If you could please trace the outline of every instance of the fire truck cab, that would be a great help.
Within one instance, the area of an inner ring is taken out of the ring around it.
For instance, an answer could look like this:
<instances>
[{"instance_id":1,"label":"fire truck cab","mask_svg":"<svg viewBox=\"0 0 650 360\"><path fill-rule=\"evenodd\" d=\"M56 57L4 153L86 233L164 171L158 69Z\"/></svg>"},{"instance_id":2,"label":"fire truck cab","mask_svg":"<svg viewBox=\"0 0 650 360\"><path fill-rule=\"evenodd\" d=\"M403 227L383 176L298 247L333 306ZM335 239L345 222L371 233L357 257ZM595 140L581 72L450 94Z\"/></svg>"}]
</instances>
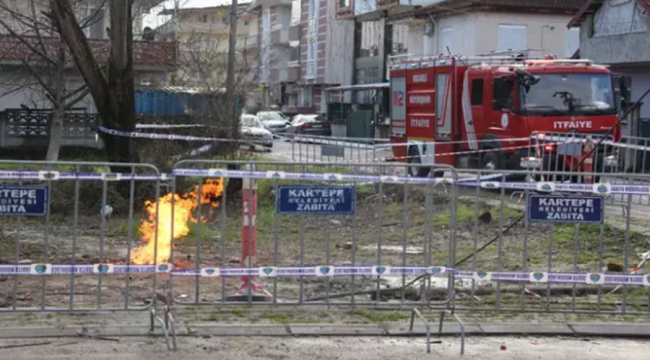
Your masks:
<instances>
[{"instance_id":1,"label":"fire truck cab","mask_svg":"<svg viewBox=\"0 0 650 360\"><path fill-rule=\"evenodd\" d=\"M594 65L590 60L560 60L549 57L538 59L525 59L521 56L477 57L437 56L433 57L393 57L390 66L391 101L391 138L395 160L418 164L443 164L461 168L476 168L492 170L520 169L520 159L530 156L531 135L552 135L567 137L597 138L606 134L618 142L620 135L618 124L618 107L610 71L604 66ZM542 160L545 169L565 170L579 162L584 141L570 145L547 148ZM411 176L428 176L430 167L409 167Z\"/></svg>"}]
</instances>

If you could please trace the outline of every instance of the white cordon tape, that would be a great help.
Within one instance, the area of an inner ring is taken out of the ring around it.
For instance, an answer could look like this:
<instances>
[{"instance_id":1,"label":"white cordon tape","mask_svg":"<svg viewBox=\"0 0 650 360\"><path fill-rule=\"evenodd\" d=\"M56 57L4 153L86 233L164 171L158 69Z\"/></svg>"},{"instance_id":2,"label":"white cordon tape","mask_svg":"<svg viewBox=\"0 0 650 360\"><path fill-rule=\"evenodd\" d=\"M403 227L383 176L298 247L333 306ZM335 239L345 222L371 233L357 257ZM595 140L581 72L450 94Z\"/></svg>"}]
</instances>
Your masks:
<instances>
[{"instance_id":1,"label":"white cordon tape","mask_svg":"<svg viewBox=\"0 0 650 360\"><path fill-rule=\"evenodd\" d=\"M650 195L650 184L618 184L614 183L580 184L548 182L509 182L487 181L504 176L504 174L497 174L479 177L470 177L457 179L441 178L427 178L396 176L340 174L335 175L326 173L310 173L275 171L251 171L216 169L173 169L173 176L221 177L238 178L273 179L315 181L378 182L400 184L404 183L415 184L455 184L463 186L478 187L489 189L496 189L500 188L518 190L527 190L547 192L557 191L591 193L598 195L617 194Z\"/></svg>"},{"instance_id":2,"label":"white cordon tape","mask_svg":"<svg viewBox=\"0 0 650 360\"><path fill-rule=\"evenodd\" d=\"M197 269L173 269L172 264L145 265L101 264L78 265L71 264L43 264L0 265L0 275L64 275L77 274L81 275L102 274L165 273L181 277L240 277L244 276L274 278L301 277L330 277L371 276L375 277L394 276L420 276L424 275L435 276L450 273L456 278L463 279L473 279L479 281L528 283L548 283L569 284L650 286L650 275L631 275L596 273L563 273L541 272L475 272L459 271L443 266L418 266L364 265L357 266L345 265L326 265L303 267L268 267L234 268L204 267Z\"/></svg>"},{"instance_id":3,"label":"white cordon tape","mask_svg":"<svg viewBox=\"0 0 650 360\"><path fill-rule=\"evenodd\" d=\"M549 192L558 191L592 193L598 195L618 194L639 195L650 196L650 184L620 184L612 183L580 184L545 182L499 182L490 180L502 178L505 174L496 174L477 177L469 177L456 179L442 178L427 178L396 176L338 174L326 173L309 173L274 171L251 171L216 169L174 169L172 176L226 177L231 178L318 181L341 181L366 183L423 184L456 184L461 186L478 187L489 189L500 189L527 190ZM0 180L31 180L42 181L65 180L129 181L167 181L172 177L168 174L142 174L65 172L21 171L0 170Z\"/></svg>"},{"instance_id":4,"label":"white cordon tape","mask_svg":"<svg viewBox=\"0 0 650 360\"><path fill-rule=\"evenodd\" d=\"M113 264L108 263L102 264L89 264L85 265L69 264L58 264L36 263L34 264L0 265L0 275L51 275L90 274L122 274L145 273L170 273L173 269L172 264L144 265L135 265Z\"/></svg>"},{"instance_id":5,"label":"white cordon tape","mask_svg":"<svg viewBox=\"0 0 650 360\"><path fill-rule=\"evenodd\" d=\"M161 140L191 141L200 142L218 142L237 143L248 144L255 143L265 139L250 138L252 139L228 139L208 137L200 137L184 135L151 133L132 132L110 129L101 126L97 127L100 131L110 135L133 138L137 138Z\"/></svg>"},{"instance_id":6,"label":"white cordon tape","mask_svg":"<svg viewBox=\"0 0 650 360\"><path fill-rule=\"evenodd\" d=\"M169 180L169 174L145 174L123 173L102 173L80 172L74 172L26 170L17 171L11 170L0 170L0 180L27 180L48 181L71 180L86 180L109 181L164 181Z\"/></svg>"}]
</instances>

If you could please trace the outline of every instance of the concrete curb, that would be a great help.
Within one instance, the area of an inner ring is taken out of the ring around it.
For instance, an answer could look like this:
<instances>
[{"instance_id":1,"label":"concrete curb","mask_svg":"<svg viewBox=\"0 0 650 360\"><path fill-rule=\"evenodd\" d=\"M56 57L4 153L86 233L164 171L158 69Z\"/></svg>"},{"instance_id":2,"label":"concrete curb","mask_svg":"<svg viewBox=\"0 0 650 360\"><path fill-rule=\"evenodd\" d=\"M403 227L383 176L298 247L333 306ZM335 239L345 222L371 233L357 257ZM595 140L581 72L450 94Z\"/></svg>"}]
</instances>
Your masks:
<instances>
[{"instance_id":1,"label":"concrete curb","mask_svg":"<svg viewBox=\"0 0 650 360\"><path fill-rule=\"evenodd\" d=\"M424 324L417 322L411 332L408 323L392 323L383 325L373 324L368 325L360 324L301 324L273 325L200 324L188 326L176 325L176 336L340 336L423 336L427 333ZM594 337L650 338L650 324L602 323L548 323L544 324L526 323L466 323L465 334L476 336L565 336ZM0 339L77 337L84 328L91 336L122 337L161 336L162 332L158 326L153 333L145 326L111 326L97 327L68 326L64 327L40 327L6 328L0 329ZM432 336L456 336L460 334L460 326L454 323L445 323L440 334L438 332L438 324L431 323L430 328Z\"/></svg>"}]
</instances>

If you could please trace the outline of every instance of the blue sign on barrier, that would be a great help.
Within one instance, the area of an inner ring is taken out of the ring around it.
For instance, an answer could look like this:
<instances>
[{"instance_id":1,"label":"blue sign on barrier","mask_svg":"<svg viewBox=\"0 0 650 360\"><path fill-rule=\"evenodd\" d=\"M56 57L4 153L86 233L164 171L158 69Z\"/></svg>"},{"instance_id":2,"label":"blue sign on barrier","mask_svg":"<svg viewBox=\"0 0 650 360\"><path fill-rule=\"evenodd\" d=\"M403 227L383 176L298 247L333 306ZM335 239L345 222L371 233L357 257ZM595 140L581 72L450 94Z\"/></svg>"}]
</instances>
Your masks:
<instances>
[{"instance_id":1,"label":"blue sign on barrier","mask_svg":"<svg viewBox=\"0 0 650 360\"><path fill-rule=\"evenodd\" d=\"M595 223L602 224L604 220L604 203L602 197L590 196L567 196L545 195L531 195L528 200L527 209L528 221L533 222L577 223Z\"/></svg>"},{"instance_id":2,"label":"blue sign on barrier","mask_svg":"<svg viewBox=\"0 0 650 360\"><path fill-rule=\"evenodd\" d=\"M344 186L278 186L276 208L278 214L329 214L350 215L355 213L355 191L354 187Z\"/></svg>"},{"instance_id":3,"label":"blue sign on barrier","mask_svg":"<svg viewBox=\"0 0 650 360\"><path fill-rule=\"evenodd\" d=\"M0 216L43 216L47 213L48 195L48 188L44 186L0 186Z\"/></svg>"}]
</instances>

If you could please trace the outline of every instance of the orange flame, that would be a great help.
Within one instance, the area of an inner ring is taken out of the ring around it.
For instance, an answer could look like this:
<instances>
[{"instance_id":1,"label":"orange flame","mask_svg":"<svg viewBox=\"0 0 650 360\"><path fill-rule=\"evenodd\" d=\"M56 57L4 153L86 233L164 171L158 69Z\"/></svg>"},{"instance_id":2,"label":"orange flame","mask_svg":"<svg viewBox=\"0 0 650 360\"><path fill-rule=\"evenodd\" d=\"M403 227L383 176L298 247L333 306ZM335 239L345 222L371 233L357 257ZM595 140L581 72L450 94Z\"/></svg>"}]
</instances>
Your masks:
<instances>
[{"instance_id":1,"label":"orange flame","mask_svg":"<svg viewBox=\"0 0 650 360\"><path fill-rule=\"evenodd\" d=\"M223 179L207 179L201 188L199 200L199 185L187 194L177 194L169 193L159 199L157 207L155 201L145 201L145 207L148 217L143 220L139 229L142 235L140 239L146 243L133 250L130 255L131 263L139 265L152 264L156 263L160 264L169 262L173 242L188 235L190 231L189 222L198 222L193 213L199 204L210 204L211 208L216 208L219 204L217 200L223 191ZM172 198L173 202L173 218L172 215ZM157 237L157 250L156 247L156 235Z\"/></svg>"}]
</instances>

